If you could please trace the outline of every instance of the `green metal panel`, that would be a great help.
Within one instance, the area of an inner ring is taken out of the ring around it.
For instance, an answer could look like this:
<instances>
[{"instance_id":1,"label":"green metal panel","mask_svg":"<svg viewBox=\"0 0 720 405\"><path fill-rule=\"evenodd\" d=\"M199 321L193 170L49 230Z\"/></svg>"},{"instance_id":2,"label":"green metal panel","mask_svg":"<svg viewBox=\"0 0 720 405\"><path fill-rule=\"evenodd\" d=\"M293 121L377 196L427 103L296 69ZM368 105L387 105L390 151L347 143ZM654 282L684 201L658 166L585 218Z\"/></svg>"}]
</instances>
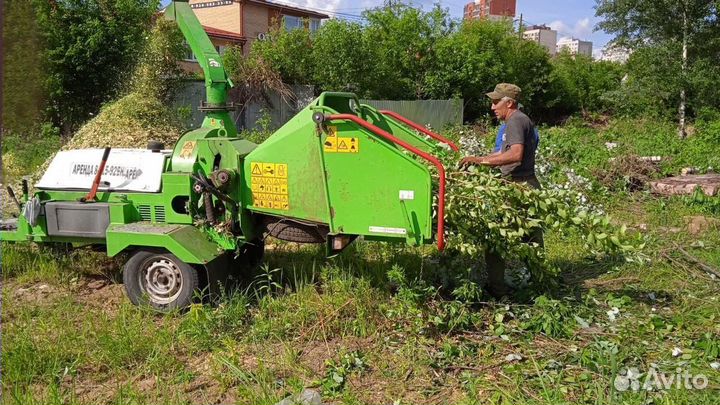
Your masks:
<instances>
[{"instance_id":1,"label":"green metal panel","mask_svg":"<svg viewBox=\"0 0 720 405\"><path fill-rule=\"evenodd\" d=\"M427 167L396 148L384 142L377 142L376 136L350 122L327 125L337 126L338 137L354 137L358 139L359 147L358 153L336 153L324 152L324 156L330 200L330 205L334 213L333 232L392 238L406 238L393 232L403 230L407 231L407 241L413 244L419 244L431 237L431 178ZM400 201L400 191L412 192L413 200Z\"/></svg>"},{"instance_id":2,"label":"green metal panel","mask_svg":"<svg viewBox=\"0 0 720 405\"><path fill-rule=\"evenodd\" d=\"M189 214L176 211L179 207L177 202L174 208L173 203L176 198L189 198L191 185L189 175L184 173L164 173L162 177L163 187L162 192L153 193L123 192L109 192L105 191L99 192L96 197L98 202L112 203L127 206L120 210L113 209L111 204L110 219L111 223L125 223L144 220L150 221L155 220L160 216L160 212L163 212L164 219L158 222L182 224L192 224L192 218ZM84 191L44 190L37 194L43 202L52 201L76 201L88 193ZM147 218L143 216L143 210L147 210L151 216Z\"/></svg>"},{"instance_id":3,"label":"green metal panel","mask_svg":"<svg viewBox=\"0 0 720 405\"><path fill-rule=\"evenodd\" d=\"M190 173L194 170L198 152L197 145L198 140L220 136L221 131L224 137L226 132L220 128L200 128L184 133L174 147L170 168L174 172L183 172ZM218 121L211 121L211 125L218 125Z\"/></svg>"},{"instance_id":4,"label":"green metal panel","mask_svg":"<svg viewBox=\"0 0 720 405\"><path fill-rule=\"evenodd\" d=\"M225 252L219 245L210 240L208 236L193 225L157 224L139 222L130 224L111 224L107 232L107 254L112 257L129 247L156 247L166 249L184 262L194 264L206 264Z\"/></svg>"},{"instance_id":5,"label":"green metal panel","mask_svg":"<svg viewBox=\"0 0 720 405\"><path fill-rule=\"evenodd\" d=\"M357 235L386 240L405 240L416 245L431 239L431 177L425 163L417 161L413 155L389 141L361 128L355 123L342 121L327 123L328 131L319 131L311 116L316 110L328 113L353 113L360 111L356 96L351 93L324 93L246 157L244 163L243 204L251 211L325 223L329 225L331 232ZM277 164L287 165L287 209L263 204L266 196L276 198L277 192L258 189L257 182L265 177L274 178L270 171L278 168ZM390 121L384 121L386 129L396 136L426 148L431 146L413 132ZM334 144L328 138L332 132L338 140L358 142L359 147L356 151L325 148L325 143ZM376 111L369 107L363 116L377 116L377 122L385 119ZM401 191L412 195L411 199L400 200Z\"/></svg>"},{"instance_id":6,"label":"green metal panel","mask_svg":"<svg viewBox=\"0 0 720 405\"><path fill-rule=\"evenodd\" d=\"M244 158L243 166L242 200L244 205L255 211L291 217L328 224L331 222L327 197L327 187L324 174L325 170L322 159L320 147L320 140L311 117L313 112L307 107ZM287 206L278 201L274 208L254 203L261 201L271 201L270 194L287 196ZM282 164L287 168L285 177L266 171L273 164ZM258 184L260 180L279 183L281 187L286 184L287 192L271 193L273 184ZM259 173L257 164L261 165ZM272 187L268 191L265 187Z\"/></svg>"},{"instance_id":7,"label":"green metal panel","mask_svg":"<svg viewBox=\"0 0 720 405\"><path fill-rule=\"evenodd\" d=\"M26 241L31 240L29 236L31 231L31 228L24 217L21 215L18 219L17 224L17 228L13 231L0 231L0 241L6 241L13 242Z\"/></svg>"}]
</instances>

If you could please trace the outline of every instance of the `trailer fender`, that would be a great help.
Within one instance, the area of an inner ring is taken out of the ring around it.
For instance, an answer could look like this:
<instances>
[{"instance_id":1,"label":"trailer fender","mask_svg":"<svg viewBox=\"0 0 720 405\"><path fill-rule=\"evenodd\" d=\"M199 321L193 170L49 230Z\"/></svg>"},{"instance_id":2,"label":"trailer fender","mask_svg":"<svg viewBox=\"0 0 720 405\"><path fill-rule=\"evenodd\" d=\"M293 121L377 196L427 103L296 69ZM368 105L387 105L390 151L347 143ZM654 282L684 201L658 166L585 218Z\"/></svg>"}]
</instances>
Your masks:
<instances>
[{"instance_id":1,"label":"trailer fender","mask_svg":"<svg viewBox=\"0 0 720 405\"><path fill-rule=\"evenodd\" d=\"M111 224L107 229L106 235L107 253L110 257L114 256L129 248L136 247L150 247L163 248L176 256L185 263L206 265L226 252L218 244L210 240L208 236L197 228L190 225L142 223L137 222L128 224Z\"/></svg>"}]
</instances>

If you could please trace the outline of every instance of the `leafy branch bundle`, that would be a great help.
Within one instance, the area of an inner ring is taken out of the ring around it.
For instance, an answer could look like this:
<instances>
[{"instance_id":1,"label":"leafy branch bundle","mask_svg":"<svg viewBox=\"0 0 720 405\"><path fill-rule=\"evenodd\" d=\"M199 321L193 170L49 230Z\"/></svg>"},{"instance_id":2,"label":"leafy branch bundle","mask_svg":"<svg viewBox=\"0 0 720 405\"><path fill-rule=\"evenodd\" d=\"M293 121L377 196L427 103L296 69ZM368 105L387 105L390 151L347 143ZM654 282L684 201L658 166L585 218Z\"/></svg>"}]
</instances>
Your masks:
<instances>
[{"instance_id":1,"label":"leafy branch bundle","mask_svg":"<svg viewBox=\"0 0 720 405\"><path fill-rule=\"evenodd\" d=\"M448 174L445 217L448 248L474 257L486 250L494 251L507 260L524 262L533 275L535 282L541 282L555 273L545 262L544 249L535 242L527 242L533 233L551 230L565 236L572 234L580 236L589 252L596 254L631 255L644 247L641 234L634 237L627 234L625 225L619 226L611 222L609 216L586 205L580 193L570 189L556 188L533 189L527 185L511 182L491 173L488 169L472 167L465 171L453 171Z\"/></svg>"}]
</instances>

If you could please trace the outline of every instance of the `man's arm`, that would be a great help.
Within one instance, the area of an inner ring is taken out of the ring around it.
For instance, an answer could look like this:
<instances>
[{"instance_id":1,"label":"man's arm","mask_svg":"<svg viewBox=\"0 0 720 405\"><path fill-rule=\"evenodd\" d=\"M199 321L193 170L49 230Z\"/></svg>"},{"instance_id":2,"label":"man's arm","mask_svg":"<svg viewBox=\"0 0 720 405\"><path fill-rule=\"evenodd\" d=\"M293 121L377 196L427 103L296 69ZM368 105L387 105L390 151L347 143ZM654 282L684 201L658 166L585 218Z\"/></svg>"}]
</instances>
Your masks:
<instances>
[{"instance_id":1,"label":"man's arm","mask_svg":"<svg viewBox=\"0 0 720 405\"><path fill-rule=\"evenodd\" d=\"M489 155L482 158L480 164L491 166L501 166L521 162L523 158L524 144L514 144L510 146L510 149L502 153Z\"/></svg>"},{"instance_id":2,"label":"man's arm","mask_svg":"<svg viewBox=\"0 0 720 405\"><path fill-rule=\"evenodd\" d=\"M497 152L486 156L476 157L472 156L461 159L461 166L474 165L501 166L521 162L523 157L524 144L512 144L507 152Z\"/></svg>"}]
</instances>

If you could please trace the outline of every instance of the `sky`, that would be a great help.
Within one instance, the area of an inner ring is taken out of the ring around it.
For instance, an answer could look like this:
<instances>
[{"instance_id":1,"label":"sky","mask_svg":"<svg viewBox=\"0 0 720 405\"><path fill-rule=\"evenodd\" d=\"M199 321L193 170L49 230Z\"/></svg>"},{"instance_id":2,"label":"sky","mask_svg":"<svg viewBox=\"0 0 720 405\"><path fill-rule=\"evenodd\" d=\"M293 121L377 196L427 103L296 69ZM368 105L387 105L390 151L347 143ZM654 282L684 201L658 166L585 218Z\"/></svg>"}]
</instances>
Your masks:
<instances>
[{"instance_id":1,"label":"sky","mask_svg":"<svg viewBox=\"0 0 720 405\"><path fill-rule=\"evenodd\" d=\"M522 12L524 24L545 24L558 31L558 39L565 37L574 37L584 40L593 41L594 55L599 56L600 51L613 37L601 31L595 31L595 27L599 20L595 15L595 0L517 0L517 19ZM364 9L375 7L383 4L384 0L268 0L273 2L290 4L322 11L335 17L357 20ZM469 0L452 0L438 2L445 8L449 9L451 16L455 18L462 18L463 7ZM412 4L428 10L439 1L427 0L412 0ZM164 5L170 0L163 0Z\"/></svg>"}]
</instances>

